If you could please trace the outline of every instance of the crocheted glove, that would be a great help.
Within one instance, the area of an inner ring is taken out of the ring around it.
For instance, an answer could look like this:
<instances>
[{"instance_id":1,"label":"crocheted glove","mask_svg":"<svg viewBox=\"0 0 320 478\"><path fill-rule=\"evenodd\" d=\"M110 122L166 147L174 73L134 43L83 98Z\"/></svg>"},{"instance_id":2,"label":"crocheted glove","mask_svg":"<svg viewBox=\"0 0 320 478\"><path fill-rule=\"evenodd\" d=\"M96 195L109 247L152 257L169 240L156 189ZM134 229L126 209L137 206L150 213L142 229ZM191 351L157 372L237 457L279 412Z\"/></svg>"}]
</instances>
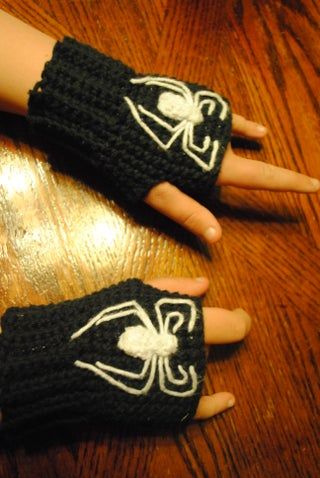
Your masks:
<instances>
[{"instance_id":1,"label":"crocheted glove","mask_svg":"<svg viewBox=\"0 0 320 478\"><path fill-rule=\"evenodd\" d=\"M8 435L26 430L39 430L63 423L86 422L94 420L130 424L152 424L171 425L190 420L196 411L204 375L205 360L201 303L199 299L160 291L137 280L132 279L82 298L57 304L8 309L3 317L0 347L1 366L0 371L0 408L3 413L3 429Z\"/></svg>"},{"instance_id":2,"label":"crocheted glove","mask_svg":"<svg viewBox=\"0 0 320 478\"><path fill-rule=\"evenodd\" d=\"M231 113L228 101L219 95L200 86L170 78L157 76L141 76L120 62L112 59L70 38L66 38L61 42L56 43L52 59L46 65L41 79L30 93L28 118L33 128L43 136L74 151L115 185L120 194L131 201L142 200L153 186L164 181L168 181L187 193L195 196L209 191L217 178L225 151L230 138L231 124Z\"/></svg>"}]
</instances>

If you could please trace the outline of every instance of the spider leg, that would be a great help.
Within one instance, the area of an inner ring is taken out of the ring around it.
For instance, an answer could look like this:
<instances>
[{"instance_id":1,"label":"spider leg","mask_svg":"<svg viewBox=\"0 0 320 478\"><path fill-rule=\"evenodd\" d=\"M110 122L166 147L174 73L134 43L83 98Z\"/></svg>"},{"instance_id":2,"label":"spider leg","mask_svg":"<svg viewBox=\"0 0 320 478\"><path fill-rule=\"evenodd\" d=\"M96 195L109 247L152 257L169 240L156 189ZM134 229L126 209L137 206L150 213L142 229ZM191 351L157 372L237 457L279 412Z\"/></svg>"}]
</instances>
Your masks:
<instances>
[{"instance_id":1,"label":"spider leg","mask_svg":"<svg viewBox=\"0 0 320 478\"><path fill-rule=\"evenodd\" d=\"M207 114L210 115L212 114L215 109L216 102L212 99L207 99L200 101L201 96L199 96L196 92L195 94L194 101L194 105L201 111L204 105L206 104L210 105L209 106Z\"/></svg>"},{"instance_id":2,"label":"spider leg","mask_svg":"<svg viewBox=\"0 0 320 478\"><path fill-rule=\"evenodd\" d=\"M187 122L185 120L181 122L177 125L173 127L168 123L160 118L156 115L146 109L141 105L138 105L138 109L140 112L154 120L157 123L162 126L170 132L173 133L182 128L182 123L183 123Z\"/></svg>"},{"instance_id":3,"label":"spider leg","mask_svg":"<svg viewBox=\"0 0 320 478\"><path fill-rule=\"evenodd\" d=\"M208 111L207 113L208 115L212 115L212 114L215 109L215 102L213 100L207 99L202 101L201 100L198 106L202 111L203 106L207 104L209 105Z\"/></svg>"},{"instance_id":4,"label":"spider leg","mask_svg":"<svg viewBox=\"0 0 320 478\"><path fill-rule=\"evenodd\" d=\"M92 372L96 375L100 377L104 380L126 392L135 395L142 395L148 393L154 381L156 371L157 361L157 356L155 355L148 361L147 368L145 364L141 373L144 372L144 375L140 378L143 379L150 367L150 373L148 379L141 389L135 388L127 385L119 380L117 380L108 373L102 370L96 366L92 364L86 363L78 360L74 363L77 367L88 370ZM124 376L128 378L136 378L141 379L138 377L130 377L126 375L131 373L123 370L112 367L112 373Z\"/></svg>"},{"instance_id":5,"label":"spider leg","mask_svg":"<svg viewBox=\"0 0 320 478\"><path fill-rule=\"evenodd\" d=\"M179 125L179 129L177 129L171 138L167 143L162 142L154 132L149 127L143 120L140 115L137 108L133 103L128 97L124 97L130 109L133 116L137 122L146 132L161 148L166 150L170 148L173 143L176 139L182 132L184 128L184 120ZM157 122L161 124L158 117ZM152 113L148 112L150 117Z\"/></svg>"},{"instance_id":6,"label":"spider leg","mask_svg":"<svg viewBox=\"0 0 320 478\"><path fill-rule=\"evenodd\" d=\"M158 320L160 333L167 333L169 329L170 320L175 317L178 317L178 320L171 332L176 333L186 319L188 322L188 332L191 333L195 325L197 318L197 311L195 305L191 299L179 299L161 298L155 305L156 316ZM160 389L165 393L173 396L184 397L193 395L197 389L198 381L196 372L193 365L189 366L188 372L180 365L178 365L178 369L182 378L175 377L171 369L168 357L163 357L159 356L158 359L159 385ZM186 390L178 391L167 388L166 381L177 386L184 386L190 383L190 387ZM175 310L166 313L165 320L161 308L169 305L173 305ZM176 308L180 305L184 307L188 306L189 309L188 314L182 314L184 313Z\"/></svg>"},{"instance_id":7,"label":"spider leg","mask_svg":"<svg viewBox=\"0 0 320 478\"><path fill-rule=\"evenodd\" d=\"M180 391L172 390L166 387L166 381L164 361L163 357L159 357L158 361L159 381L159 386L162 391L167 394L173 396L181 397L185 397L190 396L194 394L197 388L198 382L197 375L193 365L189 366L189 373L185 372L181 366L178 366L180 373L182 370L186 373L190 383L190 388L186 390ZM171 378L174 378L169 364L168 365L169 369ZM177 378L173 380L178 380Z\"/></svg>"},{"instance_id":8,"label":"spider leg","mask_svg":"<svg viewBox=\"0 0 320 478\"><path fill-rule=\"evenodd\" d=\"M164 361L164 366L167 377L169 382L178 385L183 385L187 383L188 379L188 374L181 365L177 366L179 371L182 376L182 378L178 379L174 377L169 363L169 358L165 356Z\"/></svg>"},{"instance_id":9,"label":"spider leg","mask_svg":"<svg viewBox=\"0 0 320 478\"><path fill-rule=\"evenodd\" d=\"M189 145L195 149L199 148L191 142L190 135L189 137L190 132L189 130L185 130L183 137L182 147L185 153L189 155L190 157L194 159L199 166L206 171L210 171L213 167L215 163L216 157L219 147L219 141L215 139L212 143L212 150L209 163L204 162L200 157L195 154L190 150ZM211 139L207 135L206 139L207 138Z\"/></svg>"},{"instance_id":10,"label":"spider leg","mask_svg":"<svg viewBox=\"0 0 320 478\"><path fill-rule=\"evenodd\" d=\"M200 97L205 96L211 98L215 98L219 102L222 107L222 109L219 115L219 117L222 121L225 120L228 110L228 104L222 98L219 94L213 92L202 90L195 93L195 100L198 104Z\"/></svg>"},{"instance_id":11,"label":"spider leg","mask_svg":"<svg viewBox=\"0 0 320 478\"><path fill-rule=\"evenodd\" d=\"M147 372L149 368L152 359L150 358L145 361L143 366L140 372L137 373L124 370L108 365L105 364L99 361L95 362L95 366L102 370L104 370L108 372L115 373L122 376L134 379L143 379Z\"/></svg>"},{"instance_id":12,"label":"spider leg","mask_svg":"<svg viewBox=\"0 0 320 478\"><path fill-rule=\"evenodd\" d=\"M184 131L182 142L182 148L185 153L189 156L203 169L207 171L211 170L212 168L211 162L210 164L205 163L201 158L191 151L189 147L189 142L191 147L195 147L194 149L200 149L200 148L193 145L191 137L190 127Z\"/></svg>"},{"instance_id":13,"label":"spider leg","mask_svg":"<svg viewBox=\"0 0 320 478\"><path fill-rule=\"evenodd\" d=\"M182 95L187 100L189 104L193 104L193 97L191 92L189 88L182 82L178 80L173 79L164 77L156 77L148 76L143 78L131 79L130 82L134 84L144 83L148 85L153 85L162 87L178 93Z\"/></svg>"},{"instance_id":14,"label":"spider leg","mask_svg":"<svg viewBox=\"0 0 320 478\"><path fill-rule=\"evenodd\" d=\"M173 312L168 313L165 318L164 326L164 330L165 332L169 332L170 319L175 318L177 318L178 319L176 323L172 328L172 333L175 334L179 328L180 328L184 321L184 317L182 313L177 311L173 311Z\"/></svg>"},{"instance_id":15,"label":"spider leg","mask_svg":"<svg viewBox=\"0 0 320 478\"><path fill-rule=\"evenodd\" d=\"M194 150L195 151L201 153L205 153L209 146L211 141L210 137L208 136L205 137L203 142L203 146L201 147L198 146L193 143L194 131L194 126L191 122L186 129L186 135L187 137L186 142L187 146Z\"/></svg>"},{"instance_id":16,"label":"spider leg","mask_svg":"<svg viewBox=\"0 0 320 478\"><path fill-rule=\"evenodd\" d=\"M186 305L190 307L190 314L188 319L188 332L190 333L193 329L195 325L197 318L197 311L195 305L192 300L188 299L183 299L175 298L162 298L156 302L155 307L156 314L159 326L159 330L160 334L168 330L165 327L163 320L164 315L161 310L161 307L166 306L169 304L175 306L176 309L178 305ZM183 313L176 310L166 314L171 316L170 318L179 314L181 318L173 328L173 333L175 333L185 320Z\"/></svg>"},{"instance_id":17,"label":"spider leg","mask_svg":"<svg viewBox=\"0 0 320 478\"><path fill-rule=\"evenodd\" d=\"M95 325L100 325L101 323L119 318L123 318L129 315L136 315L146 327L152 330L156 331L148 315L145 311L137 302L133 300L133 301L124 302L113 306L108 307L104 309L99 313L88 321L87 324L71 335L70 341L79 338L82 334Z\"/></svg>"}]
</instances>

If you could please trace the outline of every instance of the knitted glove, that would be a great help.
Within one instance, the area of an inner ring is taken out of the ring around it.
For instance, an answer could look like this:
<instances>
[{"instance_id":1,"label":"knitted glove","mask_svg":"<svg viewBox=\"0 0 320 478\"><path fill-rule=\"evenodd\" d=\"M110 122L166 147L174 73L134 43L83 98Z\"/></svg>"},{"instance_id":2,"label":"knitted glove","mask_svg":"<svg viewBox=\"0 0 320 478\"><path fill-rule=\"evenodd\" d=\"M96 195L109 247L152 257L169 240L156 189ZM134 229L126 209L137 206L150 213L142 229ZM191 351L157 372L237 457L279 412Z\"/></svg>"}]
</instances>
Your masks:
<instances>
[{"instance_id":1,"label":"knitted glove","mask_svg":"<svg viewBox=\"0 0 320 478\"><path fill-rule=\"evenodd\" d=\"M160 182L168 181L187 193L193 195L209 192L217 178L225 151L230 138L231 124L231 113L228 101L219 95L202 87L170 78L155 76L140 76L123 64L104 55L93 49L70 38L66 38L61 42L56 43L52 59L46 65L41 79L30 93L28 119L35 131L55 142L74 151L115 185L120 194L132 202L143 199L151 188Z\"/></svg>"},{"instance_id":2,"label":"knitted glove","mask_svg":"<svg viewBox=\"0 0 320 478\"><path fill-rule=\"evenodd\" d=\"M0 408L3 413L3 432L10 436L30 429L34 431L65 423L101 421L129 424L152 424L171 425L190 420L195 413L199 399L204 375L205 361L202 314L200 299L161 291L132 279L82 298L57 304L8 309L3 317L0 347L1 366L0 371Z\"/></svg>"}]
</instances>

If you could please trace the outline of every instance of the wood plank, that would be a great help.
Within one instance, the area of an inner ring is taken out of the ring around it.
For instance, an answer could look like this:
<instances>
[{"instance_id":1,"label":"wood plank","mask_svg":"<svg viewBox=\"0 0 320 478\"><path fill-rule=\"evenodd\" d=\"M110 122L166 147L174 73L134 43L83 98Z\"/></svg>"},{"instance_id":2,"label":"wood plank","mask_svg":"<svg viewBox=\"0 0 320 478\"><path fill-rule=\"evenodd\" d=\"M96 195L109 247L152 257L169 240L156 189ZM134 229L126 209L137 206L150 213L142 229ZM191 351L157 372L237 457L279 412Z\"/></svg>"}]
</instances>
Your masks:
<instances>
[{"instance_id":1,"label":"wood plank","mask_svg":"<svg viewBox=\"0 0 320 478\"><path fill-rule=\"evenodd\" d=\"M320 219L319 196L243 191L225 187L212 207L220 219L223 229L223 239L209 250L188 234L143 207L138 208L134 216L110 199L101 182L87 184L53 167L66 163L67 156L51 158L31 144L25 121L0 114L0 314L11 305L43 304L81 296L128 277L148 278L158 276L208 276L212 282L204 304L228 308L243 307L255 318L252 333L242 345L214 348L211 353L205 385L206 392L228 389L237 396L236 408L212 420L192 424L182 432L142 434L134 431L91 429L77 432L72 440L62 439L38 451L0 449L0 478L87 477L246 477L315 477L319 475L319 346L318 342L320 293ZM90 1L0 0L0 7L57 38L68 34L126 62L139 71L173 75L211 87L231 98L234 111L268 125L270 133L260 148L238 141L239 154L320 177L319 80L319 4L314 1L201 0L197 1L97 0Z\"/></svg>"}]
</instances>

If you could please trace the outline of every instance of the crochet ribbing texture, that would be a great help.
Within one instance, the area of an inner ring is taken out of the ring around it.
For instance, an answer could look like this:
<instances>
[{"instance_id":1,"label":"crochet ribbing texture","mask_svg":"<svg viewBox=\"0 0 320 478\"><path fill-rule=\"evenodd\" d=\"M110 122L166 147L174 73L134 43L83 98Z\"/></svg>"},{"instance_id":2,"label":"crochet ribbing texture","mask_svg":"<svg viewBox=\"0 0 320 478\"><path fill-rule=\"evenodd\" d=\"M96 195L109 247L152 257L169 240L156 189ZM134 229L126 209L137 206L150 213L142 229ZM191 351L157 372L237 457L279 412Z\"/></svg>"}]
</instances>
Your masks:
<instances>
[{"instance_id":1,"label":"crochet ribbing texture","mask_svg":"<svg viewBox=\"0 0 320 478\"><path fill-rule=\"evenodd\" d=\"M218 176L227 145L230 139L231 123L231 111L227 99L201 86L155 75L137 75L134 70L88 46L67 37L55 45L52 59L46 63L41 79L30 92L28 118L33 130L41 137L72 151L81 160L86 162L105 178L106 183L115 186L120 195L132 202L142 200L154 185L167 181L189 194L195 196L209 192Z\"/></svg>"},{"instance_id":2,"label":"crochet ribbing texture","mask_svg":"<svg viewBox=\"0 0 320 478\"><path fill-rule=\"evenodd\" d=\"M7 434L23 434L24 430L41 430L63 424L95 421L131 425L151 425L158 424L166 426L188 422L194 415L200 396L205 368L205 360L201 300L178 294L160 291L134 278L82 298L55 304L8 309L2 319L2 332L0 346L1 365L0 386L0 408L3 413L2 433Z\"/></svg>"}]
</instances>

